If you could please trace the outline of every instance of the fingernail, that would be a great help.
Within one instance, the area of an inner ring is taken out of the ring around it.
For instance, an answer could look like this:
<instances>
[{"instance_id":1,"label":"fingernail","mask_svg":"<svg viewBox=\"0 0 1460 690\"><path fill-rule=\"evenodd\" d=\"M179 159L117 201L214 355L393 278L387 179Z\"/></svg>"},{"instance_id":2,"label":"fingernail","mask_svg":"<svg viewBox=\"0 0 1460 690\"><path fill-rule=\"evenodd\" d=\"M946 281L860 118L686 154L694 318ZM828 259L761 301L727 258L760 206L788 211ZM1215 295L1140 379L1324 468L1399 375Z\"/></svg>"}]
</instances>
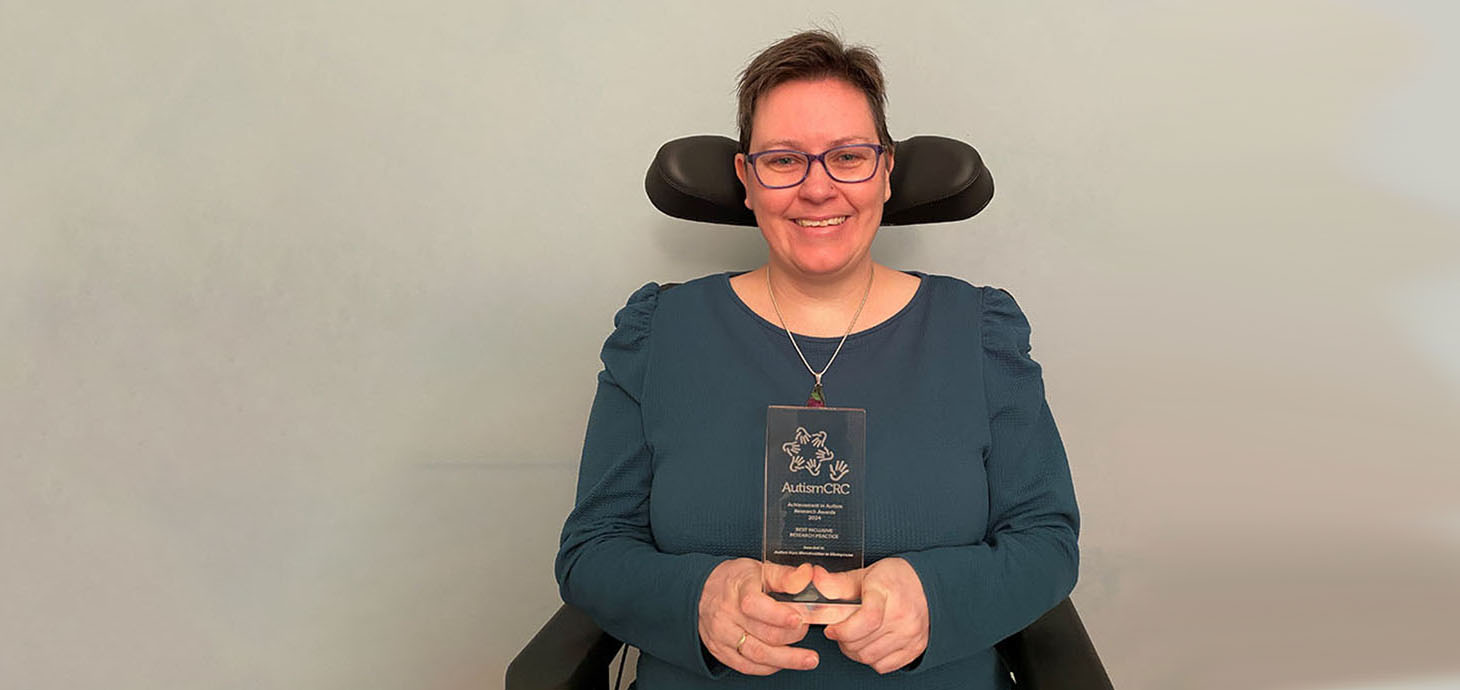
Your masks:
<instances>
[{"instance_id":1,"label":"fingernail","mask_svg":"<svg viewBox=\"0 0 1460 690\"><path fill-rule=\"evenodd\" d=\"M813 654L804 658L802 663L802 667L809 670L815 668L818 664L819 658Z\"/></svg>"}]
</instances>

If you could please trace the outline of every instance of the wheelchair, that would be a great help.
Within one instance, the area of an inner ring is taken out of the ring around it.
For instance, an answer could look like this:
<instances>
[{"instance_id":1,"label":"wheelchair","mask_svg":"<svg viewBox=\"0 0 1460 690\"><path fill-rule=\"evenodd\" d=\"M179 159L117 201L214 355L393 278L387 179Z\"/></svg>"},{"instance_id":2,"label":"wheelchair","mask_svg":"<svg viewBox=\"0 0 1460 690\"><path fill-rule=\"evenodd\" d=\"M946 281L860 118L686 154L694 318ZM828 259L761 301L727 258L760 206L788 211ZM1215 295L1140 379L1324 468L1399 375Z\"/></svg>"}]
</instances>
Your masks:
<instances>
[{"instance_id":1,"label":"wheelchair","mask_svg":"<svg viewBox=\"0 0 1460 690\"><path fill-rule=\"evenodd\" d=\"M917 136L895 144L896 163L891 177L892 195L884 208L882 224L895 226L959 221L972 217L985 208L994 194L993 180L976 149L961 141L935 136ZM703 135L677 139L662 146L648 169L644 188L654 206L666 215L686 220L727 225L756 226L754 214L744 206L745 192L731 166L739 144L725 136ZM1071 600L1067 598L1023 629L994 646L1018 690L1114 690ZM599 629L586 613L565 603L510 664L506 675L506 690L607 690L612 659L624 644Z\"/></svg>"}]
</instances>

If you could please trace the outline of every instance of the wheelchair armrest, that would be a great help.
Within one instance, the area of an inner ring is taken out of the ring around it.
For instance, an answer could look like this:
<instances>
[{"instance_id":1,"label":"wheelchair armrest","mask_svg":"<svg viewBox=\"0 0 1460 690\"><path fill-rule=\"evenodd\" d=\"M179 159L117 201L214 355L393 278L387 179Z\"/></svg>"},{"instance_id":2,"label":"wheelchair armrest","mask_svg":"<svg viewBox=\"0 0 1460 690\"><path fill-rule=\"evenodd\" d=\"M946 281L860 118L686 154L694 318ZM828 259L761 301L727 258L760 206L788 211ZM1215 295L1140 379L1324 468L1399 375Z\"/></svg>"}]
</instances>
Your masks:
<instances>
[{"instance_id":1,"label":"wheelchair armrest","mask_svg":"<svg viewBox=\"0 0 1460 690\"><path fill-rule=\"evenodd\" d=\"M996 651L1013 674L1019 690L1114 690L1071 600L1067 598L1024 629L997 644ZM598 690L607 688L609 665L623 643L601 631L587 614L565 603L510 664L506 676L506 690Z\"/></svg>"},{"instance_id":2,"label":"wheelchair armrest","mask_svg":"<svg viewBox=\"0 0 1460 690\"><path fill-rule=\"evenodd\" d=\"M509 665L506 675L506 690L596 690L608 687L607 669L622 643L601 630L593 620L580 609L564 604L540 630Z\"/></svg>"},{"instance_id":3,"label":"wheelchair armrest","mask_svg":"<svg viewBox=\"0 0 1460 690\"><path fill-rule=\"evenodd\" d=\"M1111 682L1070 599L1066 599L1021 631L998 643L996 649L1000 657L1012 672L1019 690L1114 690Z\"/></svg>"}]
</instances>

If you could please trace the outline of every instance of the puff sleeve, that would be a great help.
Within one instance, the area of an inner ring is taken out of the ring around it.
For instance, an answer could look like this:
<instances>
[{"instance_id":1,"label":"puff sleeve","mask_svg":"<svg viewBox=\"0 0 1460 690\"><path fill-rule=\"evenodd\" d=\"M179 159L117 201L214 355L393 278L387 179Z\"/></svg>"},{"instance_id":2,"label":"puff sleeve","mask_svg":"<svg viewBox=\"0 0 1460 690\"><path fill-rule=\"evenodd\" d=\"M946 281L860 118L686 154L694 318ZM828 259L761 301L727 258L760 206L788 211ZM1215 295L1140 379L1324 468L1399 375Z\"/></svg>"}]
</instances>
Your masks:
<instances>
[{"instance_id":1,"label":"puff sleeve","mask_svg":"<svg viewBox=\"0 0 1460 690\"><path fill-rule=\"evenodd\" d=\"M989 487L989 526L983 541L974 545L942 547L902 555L921 578L929 608L930 628L928 647L913 673L980 652L1023 628L1068 596L1077 580L1079 516L1066 455L1045 396L1040 367L1030 356L1030 325L1011 295L1001 290L982 287L980 316L982 373L988 411L989 443L982 454Z\"/></svg>"},{"instance_id":2,"label":"puff sleeve","mask_svg":"<svg viewBox=\"0 0 1460 690\"><path fill-rule=\"evenodd\" d=\"M660 287L650 282L635 292L614 318L615 329L603 346L596 395L591 409L580 466L575 503L563 529L554 569L563 600L586 611L606 632L661 659L708 678L712 676L703 658L697 627L698 602L706 577L725 557L696 553L670 554L657 549L651 532L649 507L653 451L645 435L640 406L651 364L653 321Z\"/></svg>"}]
</instances>

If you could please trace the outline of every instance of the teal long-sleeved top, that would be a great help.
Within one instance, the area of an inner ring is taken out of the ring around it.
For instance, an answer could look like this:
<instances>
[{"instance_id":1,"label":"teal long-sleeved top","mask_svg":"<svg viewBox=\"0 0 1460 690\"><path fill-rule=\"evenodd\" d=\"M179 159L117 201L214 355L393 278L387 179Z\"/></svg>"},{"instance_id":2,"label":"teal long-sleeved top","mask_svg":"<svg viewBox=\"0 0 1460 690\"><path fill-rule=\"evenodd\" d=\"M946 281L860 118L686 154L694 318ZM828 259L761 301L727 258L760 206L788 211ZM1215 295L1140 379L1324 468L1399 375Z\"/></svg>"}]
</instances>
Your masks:
<instances>
[{"instance_id":1,"label":"teal long-sleeved top","mask_svg":"<svg viewBox=\"0 0 1460 690\"><path fill-rule=\"evenodd\" d=\"M641 649L637 684L642 690L760 688L1010 688L1009 676L992 646L1030 623L1071 593L1077 578L1079 518L1068 462L1045 396L1040 366L1030 358L1029 324L1009 293L947 277L919 274L922 283L909 303L889 320L851 335L824 380L828 405L867 410L865 538L867 563L892 555L908 560L921 580L929 607L930 633L925 655L908 667L884 676L844 656L816 625L799 645L819 652L819 667L758 677L742 676L703 653L697 629L697 605L706 576L724 559L761 556L766 405L804 403L813 380L780 327L759 317L733 293L728 273L707 276L665 291L651 282L630 296L601 352L602 367L585 437L575 505L563 528L555 571L564 601L586 610L605 631ZM811 366L821 369L841 339L796 336Z\"/></svg>"}]
</instances>

